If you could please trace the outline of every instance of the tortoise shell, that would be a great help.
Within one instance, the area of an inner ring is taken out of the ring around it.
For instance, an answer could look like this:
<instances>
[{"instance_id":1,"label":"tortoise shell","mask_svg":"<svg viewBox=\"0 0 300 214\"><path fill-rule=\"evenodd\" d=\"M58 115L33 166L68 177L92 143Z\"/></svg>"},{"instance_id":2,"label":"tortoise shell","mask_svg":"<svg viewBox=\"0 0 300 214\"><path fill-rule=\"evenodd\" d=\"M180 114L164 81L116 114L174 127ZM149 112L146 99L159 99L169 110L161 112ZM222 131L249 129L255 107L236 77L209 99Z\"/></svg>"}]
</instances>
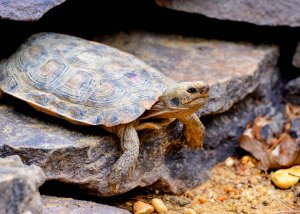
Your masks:
<instances>
[{"instance_id":1,"label":"tortoise shell","mask_svg":"<svg viewBox=\"0 0 300 214\"><path fill-rule=\"evenodd\" d=\"M153 105L172 80L132 55L102 44L66 35L53 33L40 33L32 36L23 44L15 54L1 64L0 79L0 88L3 92L25 101L32 105L36 108L49 114L64 118L72 122L77 123L91 125L104 125L108 127L128 123L138 118L142 113Z\"/></svg>"}]
</instances>

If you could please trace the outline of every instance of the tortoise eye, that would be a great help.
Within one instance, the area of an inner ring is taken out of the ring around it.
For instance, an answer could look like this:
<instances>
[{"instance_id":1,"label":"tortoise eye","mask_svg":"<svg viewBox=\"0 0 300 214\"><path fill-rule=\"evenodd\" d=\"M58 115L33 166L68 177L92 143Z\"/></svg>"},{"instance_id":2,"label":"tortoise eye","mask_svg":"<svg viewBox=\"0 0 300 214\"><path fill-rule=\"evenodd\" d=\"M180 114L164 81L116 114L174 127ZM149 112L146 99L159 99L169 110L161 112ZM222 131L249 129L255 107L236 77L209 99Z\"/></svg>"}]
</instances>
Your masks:
<instances>
[{"instance_id":1,"label":"tortoise eye","mask_svg":"<svg viewBox=\"0 0 300 214\"><path fill-rule=\"evenodd\" d=\"M190 88L189 89L188 87L187 92L192 94L197 93L197 89L193 87Z\"/></svg>"}]
</instances>

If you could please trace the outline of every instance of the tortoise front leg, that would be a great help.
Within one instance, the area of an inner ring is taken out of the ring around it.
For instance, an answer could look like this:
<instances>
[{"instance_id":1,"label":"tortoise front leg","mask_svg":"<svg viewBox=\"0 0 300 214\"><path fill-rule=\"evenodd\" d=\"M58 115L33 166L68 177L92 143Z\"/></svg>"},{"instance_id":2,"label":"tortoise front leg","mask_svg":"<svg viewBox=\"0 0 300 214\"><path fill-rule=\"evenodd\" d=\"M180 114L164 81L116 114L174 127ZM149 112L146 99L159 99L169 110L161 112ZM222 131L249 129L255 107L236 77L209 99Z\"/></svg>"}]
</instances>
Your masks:
<instances>
[{"instance_id":1,"label":"tortoise front leg","mask_svg":"<svg viewBox=\"0 0 300 214\"><path fill-rule=\"evenodd\" d=\"M4 94L2 90L0 88L0 100L2 98Z\"/></svg>"},{"instance_id":2,"label":"tortoise front leg","mask_svg":"<svg viewBox=\"0 0 300 214\"><path fill-rule=\"evenodd\" d=\"M119 188L124 177L128 176L130 173L134 168L138 158L139 152L139 140L137 132L134 127L130 124L126 124L128 125L121 125L114 127L113 133L114 132L120 139L121 145L123 152L122 156L120 157L113 167L112 172L110 175L109 180L110 185L112 186L115 192L117 192Z\"/></svg>"},{"instance_id":3,"label":"tortoise front leg","mask_svg":"<svg viewBox=\"0 0 300 214\"><path fill-rule=\"evenodd\" d=\"M184 118L178 118L178 120L184 124L184 132L186 140L187 145L193 148L198 148L203 146L203 142L205 133L205 128L204 126L196 114L193 114L189 116Z\"/></svg>"}]
</instances>

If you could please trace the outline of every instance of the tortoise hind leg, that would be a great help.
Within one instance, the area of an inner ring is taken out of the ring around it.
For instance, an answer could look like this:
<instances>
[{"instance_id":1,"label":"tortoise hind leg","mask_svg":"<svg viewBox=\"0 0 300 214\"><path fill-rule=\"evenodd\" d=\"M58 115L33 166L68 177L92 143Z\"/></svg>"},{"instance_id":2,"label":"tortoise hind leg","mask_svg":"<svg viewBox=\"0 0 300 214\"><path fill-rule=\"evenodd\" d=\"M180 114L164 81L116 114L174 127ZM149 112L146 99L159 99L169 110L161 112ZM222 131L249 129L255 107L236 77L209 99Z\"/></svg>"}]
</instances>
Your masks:
<instances>
[{"instance_id":1,"label":"tortoise hind leg","mask_svg":"<svg viewBox=\"0 0 300 214\"><path fill-rule=\"evenodd\" d=\"M0 88L0 99L3 97L4 93Z\"/></svg>"},{"instance_id":2,"label":"tortoise hind leg","mask_svg":"<svg viewBox=\"0 0 300 214\"><path fill-rule=\"evenodd\" d=\"M121 125L114 127L114 130L112 130L120 139L121 145L123 152L123 153L113 167L112 171L109 178L109 184L111 185L115 192L117 192L122 181L124 177L127 177L134 168L138 158L139 152L139 140L137 132L134 127L130 124L126 124L128 125Z\"/></svg>"}]
</instances>

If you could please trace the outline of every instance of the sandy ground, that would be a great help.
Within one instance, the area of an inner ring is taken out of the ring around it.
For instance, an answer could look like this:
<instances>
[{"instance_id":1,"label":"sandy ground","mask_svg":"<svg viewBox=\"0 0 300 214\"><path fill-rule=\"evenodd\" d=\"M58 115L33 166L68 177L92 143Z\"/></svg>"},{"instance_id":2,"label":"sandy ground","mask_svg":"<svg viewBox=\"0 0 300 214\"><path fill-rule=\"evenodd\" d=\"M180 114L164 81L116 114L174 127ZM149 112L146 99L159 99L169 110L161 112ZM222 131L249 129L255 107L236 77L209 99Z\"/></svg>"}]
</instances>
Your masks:
<instances>
[{"instance_id":1,"label":"sandy ground","mask_svg":"<svg viewBox=\"0 0 300 214\"><path fill-rule=\"evenodd\" d=\"M282 190L275 187L270 180L270 173L266 173L256 168L256 162L251 156L245 156L241 158L230 158L214 167L211 178L205 183L191 190L187 191L184 195L180 196L161 194L142 195L138 196L133 200L127 201L124 205L128 210L132 212L133 203L138 200L150 203L152 198L161 198L168 209L168 214L175 214L184 213L189 214L186 209L190 208L195 211L194 213L208 214L213 213L244 213L249 214L253 213L272 214L300 213L300 209L297 202L297 196L299 189L297 186L286 190Z\"/></svg>"}]
</instances>

